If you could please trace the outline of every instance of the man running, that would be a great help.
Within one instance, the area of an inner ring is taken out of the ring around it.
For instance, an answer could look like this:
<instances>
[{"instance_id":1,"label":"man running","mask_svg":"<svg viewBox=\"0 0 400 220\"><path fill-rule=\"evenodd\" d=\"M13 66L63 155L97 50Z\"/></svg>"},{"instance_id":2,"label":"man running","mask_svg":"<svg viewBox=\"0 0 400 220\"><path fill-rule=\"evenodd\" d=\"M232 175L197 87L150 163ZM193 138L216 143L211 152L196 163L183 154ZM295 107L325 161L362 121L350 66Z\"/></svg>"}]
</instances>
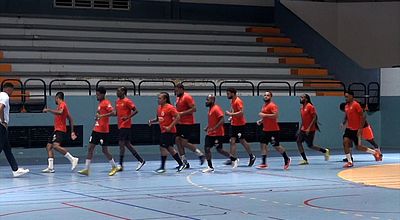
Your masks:
<instances>
[{"instance_id":1,"label":"man running","mask_svg":"<svg viewBox=\"0 0 400 220\"><path fill-rule=\"evenodd\" d=\"M207 134L205 138L205 144L204 148L205 150L208 167L202 170L203 173L214 172L214 167L213 167L211 158L212 156L211 152L211 148L215 146L218 152L228 158L230 158L230 154L227 151L223 150L224 126L224 114L220 106L215 103L215 95L208 95L206 101L205 105L209 108L208 115L208 124L205 130Z\"/></svg>"},{"instance_id":2,"label":"man running","mask_svg":"<svg viewBox=\"0 0 400 220\"><path fill-rule=\"evenodd\" d=\"M196 106L195 102L193 98L189 93L185 92L183 84L179 83L174 87L176 98L177 96L176 103L176 108L180 115L180 120L176 126L177 130L176 140L176 144L178 148L178 151L184 164L185 164L185 168L190 168L190 164L187 161L185 154L185 147L189 149L193 152L199 157L201 166L204 163L205 157L203 153L194 144L190 143L190 139L193 125L195 124L194 116L194 112L196 112Z\"/></svg>"},{"instance_id":3,"label":"man running","mask_svg":"<svg viewBox=\"0 0 400 220\"><path fill-rule=\"evenodd\" d=\"M118 168L118 172L123 170L123 164L124 160L125 148L126 147L138 161L138 164L135 171L139 171L145 163L145 161L138 153L131 143L131 131L132 117L136 115L138 111L135 105L132 100L127 97L127 91L126 87L119 87L117 90L117 96L118 98L116 102L116 112L118 124L119 134L120 159Z\"/></svg>"},{"instance_id":4,"label":"man running","mask_svg":"<svg viewBox=\"0 0 400 220\"><path fill-rule=\"evenodd\" d=\"M13 84L9 83L5 83L3 86L3 92L0 92L0 154L4 150L5 155L10 166L12 170L13 177L18 177L23 175L29 172L29 169L19 168L17 163L13 155L10 144L9 145L8 135L9 113L10 109L9 98L12 94L14 90Z\"/></svg>"},{"instance_id":5,"label":"man running","mask_svg":"<svg viewBox=\"0 0 400 220\"><path fill-rule=\"evenodd\" d=\"M62 146L66 137L67 128L66 125L66 119L68 118L70 126L71 134L71 139L75 140L77 137L74 132L73 120L69 112L68 107L64 99L64 92L57 92L55 96L55 102L57 106L57 109L53 109L45 108L43 110L44 113L51 112L54 116L54 131L50 138L49 137L48 143L46 147L48 154L48 167L42 170L43 173L55 173L54 164L54 153L53 148L60 153L71 162L71 172L75 169L78 163L79 158L73 156L69 153L67 149Z\"/></svg>"},{"instance_id":6,"label":"man running","mask_svg":"<svg viewBox=\"0 0 400 220\"><path fill-rule=\"evenodd\" d=\"M345 117L341 127L346 127L345 132L343 136L343 144L344 150L347 160L343 167L344 168L349 168L354 166L351 156L351 149L353 145L352 141L356 145L356 149L360 151L366 152L372 154L375 158L376 161L381 161L382 157L379 149L374 150L366 147L362 145L361 141L362 129L365 123L365 116L361 107L359 103L354 100L354 95L353 91L346 91L345 96L346 103L345 108Z\"/></svg>"},{"instance_id":7,"label":"man running","mask_svg":"<svg viewBox=\"0 0 400 220\"><path fill-rule=\"evenodd\" d=\"M158 105L157 111L156 118L149 120L149 127L152 123L159 122L160 130L161 130L160 141L161 165L159 169L155 170L156 173L162 173L166 172L165 167L166 160L169 153L177 162L179 166L177 172L181 172L185 167L179 155L176 151L173 146L175 141L176 132L176 128L175 126L181 117L175 107L171 105L170 98L169 94L165 92L161 92L158 97L158 101L159 107Z\"/></svg>"},{"instance_id":8,"label":"man running","mask_svg":"<svg viewBox=\"0 0 400 220\"><path fill-rule=\"evenodd\" d=\"M231 160L232 168L236 168L239 164L239 160L237 157L237 151L236 140L238 139L245 149L249 155L249 161L248 166L252 167L256 159L256 157L252 152L251 148L249 144L246 140L244 134L245 130L246 120L244 114L244 109L243 102L237 95L237 90L234 88L229 88L226 90L227 94L227 98L231 100L231 110L224 113L231 118L231 129L230 148ZM227 164L229 163L224 163Z\"/></svg>"},{"instance_id":9,"label":"man running","mask_svg":"<svg viewBox=\"0 0 400 220\"><path fill-rule=\"evenodd\" d=\"M305 153L302 143L305 142L309 148L324 153L325 161L328 161L330 156L330 150L327 148L322 148L318 146L314 145L313 140L314 142L315 133L317 129L319 132L318 122L318 118L316 110L313 104L312 104L310 96L308 94L304 94L300 96L300 102L301 106L300 111L302 121L300 131L297 138L297 143L298 149L303 159L300 161L299 165L305 165L309 164L308 160Z\"/></svg>"},{"instance_id":10,"label":"man running","mask_svg":"<svg viewBox=\"0 0 400 220\"><path fill-rule=\"evenodd\" d=\"M291 162L291 160L288 156L284 147L280 145L279 140L280 142L280 129L278 123L278 119L279 111L278 107L272 100L273 95L271 91L266 91L263 99L265 103L262 108L258 115L262 119L257 122L259 125L263 124L263 132L260 141L261 152L262 158L262 163L256 168L263 169L269 168L266 162L268 149L268 145L269 143L281 154L284 159L284 170L288 170Z\"/></svg>"},{"instance_id":11,"label":"man running","mask_svg":"<svg viewBox=\"0 0 400 220\"><path fill-rule=\"evenodd\" d=\"M90 171L90 166L93 156L96 145L101 145L103 154L105 155L111 165L111 171L109 172L109 176L113 176L117 171L117 166L112 156L109 151L107 146L108 142L109 128L109 118L113 113L113 108L110 101L105 98L106 93L106 89L103 87L98 87L96 90L96 97L99 102L97 109L95 120L96 120L92 133L89 140L88 152L85 164L85 169L78 171L79 174L85 175L89 175Z\"/></svg>"}]
</instances>

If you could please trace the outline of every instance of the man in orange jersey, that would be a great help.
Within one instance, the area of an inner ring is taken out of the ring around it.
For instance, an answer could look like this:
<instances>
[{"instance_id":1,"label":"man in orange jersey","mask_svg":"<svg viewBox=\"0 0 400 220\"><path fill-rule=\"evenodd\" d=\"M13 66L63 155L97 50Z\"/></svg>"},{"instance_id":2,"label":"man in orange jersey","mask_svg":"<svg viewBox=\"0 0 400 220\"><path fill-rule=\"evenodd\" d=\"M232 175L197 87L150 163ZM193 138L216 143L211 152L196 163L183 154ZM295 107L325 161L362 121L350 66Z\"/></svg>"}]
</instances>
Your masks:
<instances>
[{"instance_id":1,"label":"man in orange jersey","mask_svg":"<svg viewBox=\"0 0 400 220\"><path fill-rule=\"evenodd\" d=\"M121 87L117 89L117 96L118 98L116 102L116 112L118 124L119 134L120 159L120 166L118 166L118 171L123 171L123 165L125 150L125 146L138 161L138 164L135 171L139 171L145 163L145 161L138 153L131 143L131 125L132 121L131 118L136 115L138 111L135 105L132 100L127 97L127 91L126 87Z\"/></svg>"},{"instance_id":2,"label":"man in orange jersey","mask_svg":"<svg viewBox=\"0 0 400 220\"><path fill-rule=\"evenodd\" d=\"M303 159L300 161L299 165L305 165L309 164L302 143L306 142L307 146L312 149L324 153L325 161L328 161L330 156L330 150L327 148L322 148L313 144L314 139L316 130L319 130L317 118L317 113L315 108L311 101L310 95L306 94L300 95L300 102L301 106L300 111L302 121L299 133L297 139L297 143L298 149Z\"/></svg>"},{"instance_id":3,"label":"man in orange jersey","mask_svg":"<svg viewBox=\"0 0 400 220\"><path fill-rule=\"evenodd\" d=\"M195 124L194 113L196 110L196 106L195 102L193 98L189 93L185 92L183 84L179 83L174 87L176 98L177 96L176 103L176 108L180 115L180 119L176 127L177 128L176 143L181 158L185 165L185 168L190 168L190 166L186 159L185 154L185 147L189 149L193 152L199 157L201 166L204 163L205 157L203 153L194 144L190 143L190 139L193 125Z\"/></svg>"},{"instance_id":4,"label":"man in orange jersey","mask_svg":"<svg viewBox=\"0 0 400 220\"><path fill-rule=\"evenodd\" d=\"M212 156L211 152L211 148L215 146L218 152L228 158L231 156L227 151L223 150L224 126L224 115L223 111L220 106L215 103L215 96L210 94L207 97L205 105L209 108L208 115L208 124L205 130L207 134L205 138L205 144L204 148L205 150L208 167L202 170L203 173L212 172L214 171L214 167L213 167L211 158Z\"/></svg>"},{"instance_id":5,"label":"man in orange jersey","mask_svg":"<svg viewBox=\"0 0 400 220\"><path fill-rule=\"evenodd\" d=\"M353 91L346 91L345 96L346 103L345 110L345 117L341 127L346 127L345 132L343 136L343 144L344 150L347 160L343 168L348 168L353 167L353 162L351 156L352 141L356 145L356 149L365 152L372 154L377 162L382 160L382 156L379 149L374 150L366 147L362 145L361 140L362 132L365 122L365 116L361 107L359 103L354 100L354 95Z\"/></svg>"},{"instance_id":6,"label":"man in orange jersey","mask_svg":"<svg viewBox=\"0 0 400 220\"><path fill-rule=\"evenodd\" d=\"M109 172L109 176L113 176L117 171L117 166L112 156L109 151L107 146L108 142L109 128L109 118L113 113L113 108L110 101L105 98L106 93L106 89L100 86L96 90L96 97L99 102L97 109L95 120L95 125L89 140L88 153L85 164L85 169L78 171L79 174L85 175L89 175L90 171L90 166L93 156L96 145L101 145L103 154L105 155L111 165L111 171Z\"/></svg>"},{"instance_id":7,"label":"man in orange jersey","mask_svg":"<svg viewBox=\"0 0 400 220\"><path fill-rule=\"evenodd\" d=\"M262 158L262 163L256 168L263 169L269 168L266 162L268 148L269 143L283 156L284 160L284 170L288 170L291 162L291 160L288 156L284 147L280 143L280 129L278 123L279 110L277 105L272 101L273 93L267 90L264 95L263 99L265 103L262 108L258 115L262 119L257 122L259 125L263 124L263 131L262 135L260 139L260 143Z\"/></svg>"},{"instance_id":8,"label":"man in orange jersey","mask_svg":"<svg viewBox=\"0 0 400 220\"><path fill-rule=\"evenodd\" d=\"M172 155L177 162L179 166L177 172L181 172L185 167L181 159L176 151L173 146L175 141L176 132L176 128L175 126L180 119L180 115L176 109L172 104L171 106L170 98L169 94L165 92L161 92L158 97L158 101L159 107L158 105L157 111L156 118L149 120L149 127L152 123L159 122L160 130L161 130L160 141L161 165L159 169L155 170L156 173L165 173L165 165L168 154Z\"/></svg>"},{"instance_id":9,"label":"man in orange jersey","mask_svg":"<svg viewBox=\"0 0 400 220\"><path fill-rule=\"evenodd\" d=\"M372 127L368 122L366 119L362 131L362 139L366 140L368 142L373 146L375 150L378 149L381 153L381 150L378 144L375 142L374 135L372 128ZM366 113L368 110L368 106L365 104L360 104L360 105L364 112L364 117L366 118ZM346 103L341 103L340 106L340 110L344 112L345 110ZM343 162L348 162L346 157L345 159L344 157ZM383 157L382 152L380 157ZM353 161L353 158L352 159Z\"/></svg>"},{"instance_id":10,"label":"man in orange jersey","mask_svg":"<svg viewBox=\"0 0 400 220\"><path fill-rule=\"evenodd\" d=\"M50 138L49 137L48 143L46 147L48 154L48 167L41 172L46 173L55 173L54 166L54 153L53 149L54 149L62 154L70 161L71 165L72 172L76 167L79 159L77 157L73 157L67 150L66 148L62 147L63 142L64 142L67 130L66 125L66 119L68 118L70 126L71 134L71 139L74 140L77 138L74 132L73 120L70 114L66 103L64 100L64 92L57 92L55 96L55 102L57 105L57 109L53 110L54 109L44 108L43 111L45 113L49 112L55 115L54 122L54 131Z\"/></svg>"},{"instance_id":11,"label":"man in orange jersey","mask_svg":"<svg viewBox=\"0 0 400 220\"><path fill-rule=\"evenodd\" d=\"M237 95L237 90L234 88L229 88L226 90L227 94L227 98L231 100L231 110L224 113L231 118L231 133L230 144L231 150L230 148L231 160L232 168L236 168L239 164L239 160L237 157L237 151L236 140L238 139L245 149L249 155L249 161L248 166L252 167L256 159L256 157L252 152L251 148L249 144L246 140L244 134L245 130L246 120L244 114L244 109L243 102ZM228 162L224 164L230 164Z\"/></svg>"}]
</instances>

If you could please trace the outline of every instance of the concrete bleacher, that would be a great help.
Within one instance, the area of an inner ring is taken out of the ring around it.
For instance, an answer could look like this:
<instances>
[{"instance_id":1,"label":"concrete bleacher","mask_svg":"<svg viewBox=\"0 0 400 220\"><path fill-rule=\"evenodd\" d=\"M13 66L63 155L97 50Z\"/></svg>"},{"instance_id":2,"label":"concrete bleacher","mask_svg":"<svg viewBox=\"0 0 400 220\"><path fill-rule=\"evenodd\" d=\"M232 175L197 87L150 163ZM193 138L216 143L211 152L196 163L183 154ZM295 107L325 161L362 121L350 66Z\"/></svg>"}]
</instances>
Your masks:
<instances>
[{"instance_id":1,"label":"concrete bleacher","mask_svg":"<svg viewBox=\"0 0 400 220\"><path fill-rule=\"evenodd\" d=\"M217 82L224 80L249 80L255 83L266 80L286 81L292 86L297 82L303 82L302 89L311 91L315 94L324 95L324 93L314 92L315 88L322 88L332 93L342 91L333 81L332 85L312 83L316 80L332 81L333 77L300 47L294 43L277 27L254 27L247 25L203 24L163 22L149 22L90 20L51 18L31 18L4 16L0 18L0 72L7 77L20 77L22 81L31 78L39 77L47 83L54 79L64 78L73 79L86 79L92 82L103 79L128 79L137 82L144 79L158 79L179 81L187 79L210 80ZM280 89L279 84L272 88Z\"/></svg>"}]
</instances>

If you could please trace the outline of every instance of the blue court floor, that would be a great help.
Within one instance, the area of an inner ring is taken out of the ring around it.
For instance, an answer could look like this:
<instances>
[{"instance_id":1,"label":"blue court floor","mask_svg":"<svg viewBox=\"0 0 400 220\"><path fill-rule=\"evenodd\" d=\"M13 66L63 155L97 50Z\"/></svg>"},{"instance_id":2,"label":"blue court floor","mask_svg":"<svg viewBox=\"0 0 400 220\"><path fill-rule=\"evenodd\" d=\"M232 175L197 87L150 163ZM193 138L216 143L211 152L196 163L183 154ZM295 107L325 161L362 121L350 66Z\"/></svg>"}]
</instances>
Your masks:
<instances>
[{"instance_id":1,"label":"blue court floor","mask_svg":"<svg viewBox=\"0 0 400 220\"><path fill-rule=\"evenodd\" d=\"M39 171L46 167L42 165L25 166L32 170L28 175L12 179L9 166L0 166L0 219L54 220L130 219L281 219L305 219L309 220L348 219L400 220L400 190L365 185L344 180L336 175L342 170L342 155L332 155L330 161L324 161L322 156L309 156L310 165L298 166L299 157L292 157L292 165L288 171L282 170L282 157L268 158L269 170L259 170L254 167L247 167L247 158L242 158L240 165L235 171L229 166L222 165L224 160L220 159L214 160L215 172L204 174L200 171L207 165L200 167L195 160L190 161L193 168L176 173L174 168L177 164L169 157L167 163L168 171L162 175L153 172L159 165L160 161L148 161L141 171L135 172L136 162L125 163L125 170L111 177L107 176L110 167L108 163L93 163L90 177L81 176L75 172L70 172L70 164L56 164L54 174L43 174ZM384 162L375 162L371 155L363 154L355 154L355 168L379 164L398 164L400 160L400 153L389 153L384 155ZM400 182L396 177L387 181ZM84 168L81 160L78 169Z\"/></svg>"}]
</instances>

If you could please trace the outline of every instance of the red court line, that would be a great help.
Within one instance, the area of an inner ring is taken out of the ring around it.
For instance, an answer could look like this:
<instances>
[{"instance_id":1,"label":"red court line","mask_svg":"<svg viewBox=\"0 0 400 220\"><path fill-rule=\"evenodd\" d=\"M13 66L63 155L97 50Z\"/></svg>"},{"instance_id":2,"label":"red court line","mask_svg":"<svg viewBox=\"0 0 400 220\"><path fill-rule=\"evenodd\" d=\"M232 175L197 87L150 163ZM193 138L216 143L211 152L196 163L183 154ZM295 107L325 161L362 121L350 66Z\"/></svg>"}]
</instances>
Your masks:
<instances>
[{"instance_id":1,"label":"red court line","mask_svg":"<svg viewBox=\"0 0 400 220\"><path fill-rule=\"evenodd\" d=\"M322 199L342 197L361 196L357 194L358 195L352 194L354 195L342 195L334 196L318 197L309 199L304 201L304 204L311 207L323 209L339 211L357 212L372 213L400 213L400 212L389 212L381 211L365 210L361 210L343 209L334 208L319 206L311 204L311 201Z\"/></svg>"},{"instance_id":2,"label":"red court line","mask_svg":"<svg viewBox=\"0 0 400 220\"><path fill-rule=\"evenodd\" d=\"M118 216L111 214L99 211L92 209L87 208L80 206L75 205L64 202L62 204L72 207L82 209L88 211L89 211L100 214L107 216L116 218L126 220L131 220L131 219L119 216Z\"/></svg>"},{"instance_id":3,"label":"red court line","mask_svg":"<svg viewBox=\"0 0 400 220\"><path fill-rule=\"evenodd\" d=\"M0 217L2 217L6 216L19 214L28 213L43 211L53 210L62 209L66 209L70 207L57 207L59 208L54 208L38 209L29 210L14 212L2 214L0 214Z\"/></svg>"}]
</instances>

